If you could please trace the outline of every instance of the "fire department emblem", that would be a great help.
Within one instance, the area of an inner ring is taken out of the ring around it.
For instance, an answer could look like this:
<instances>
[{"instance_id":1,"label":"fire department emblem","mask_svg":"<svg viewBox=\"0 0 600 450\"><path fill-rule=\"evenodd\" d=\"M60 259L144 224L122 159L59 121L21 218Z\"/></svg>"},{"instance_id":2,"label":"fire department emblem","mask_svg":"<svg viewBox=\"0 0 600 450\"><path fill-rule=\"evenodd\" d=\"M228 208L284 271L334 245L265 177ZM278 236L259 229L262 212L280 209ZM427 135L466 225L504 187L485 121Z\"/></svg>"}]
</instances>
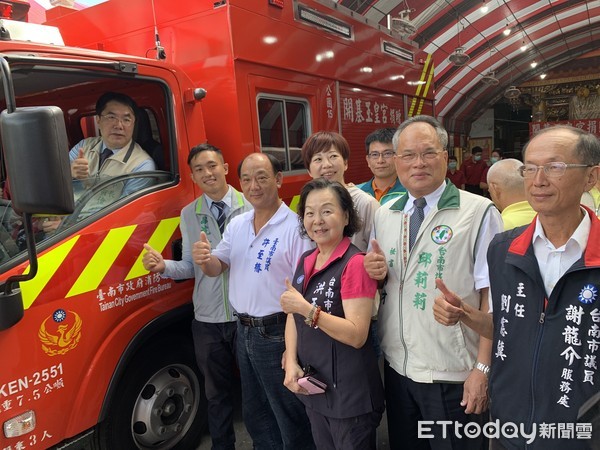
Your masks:
<instances>
[{"instance_id":1,"label":"fire department emblem","mask_svg":"<svg viewBox=\"0 0 600 450\"><path fill-rule=\"evenodd\" d=\"M588 284L583 287L579 295L579 300L581 303L588 304L595 302L598 294L598 289L594 285Z\"/></svg>"},{"instance_id":2,"label":"fire department emblem","mask_svg":"<svg viewBox=\"0 0 600 450\"><path fill-rule=\"evenodd\" d=\"M432 229L431 236L432 240L437 244L440 245L448 243L451 239L453 235L453 231L449 226L445 225L439 225Z\"/></svg>"},{"instance_id":3,"label":"fire department emblem","mask_svg":"<svg viewBox=\"0 0 600 450\"><path fill-rule=\"evenodd\" d=\"M63 355L77 346L81 338L82 321L78 314L72 311L66 311L62 309L58 309L50 316L45 319L41 325L38 332L38 336L42 344L42 348L46 354L50 356Z\"/></svg>"}]
</instances>

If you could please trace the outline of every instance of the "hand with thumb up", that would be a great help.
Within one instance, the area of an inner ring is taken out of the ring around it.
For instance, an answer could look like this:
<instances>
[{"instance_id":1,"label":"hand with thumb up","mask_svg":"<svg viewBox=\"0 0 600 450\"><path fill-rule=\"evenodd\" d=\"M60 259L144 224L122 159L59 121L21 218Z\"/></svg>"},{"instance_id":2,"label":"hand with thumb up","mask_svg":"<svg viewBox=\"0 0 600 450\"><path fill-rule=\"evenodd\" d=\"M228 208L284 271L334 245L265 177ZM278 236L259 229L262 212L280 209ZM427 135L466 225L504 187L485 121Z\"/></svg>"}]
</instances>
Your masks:
<instances>
[{"instance_id":1,"label":"hand with thumb up","mask_svg":"<svg viewBox=\"0 0 600 450\"><path fill-rule=\"evenodd\" d=\"M73 160L71 164L71 168L72 178L79 179L84 179L89 177L89 164L88 160L84 155L84 150L81 148L79 151L77 158Z\"/></svg>"},{"instance_id":2,"label":"hand with thumb up","mask_svg":"<svg viewBox=\"0 0 600 450\"><path fill-rule=\"evenodd\" d=\"M282 294L280 298L280 302L282 309L285 313L297 313L306 317L312 308L311 304L305 300L301 293L295 289L288 278L286 277L285 281L286 289Z\"/></svg>"},{"instance_id":3,"label":"hand with thumb up","mask_svg":"<svg viewBox=\"0 0 600 450\"><path fill-rule=\"evenodd\" d=\"M436 287L441 291L441 295L435 298L433 309L434 317L436 321L444 325L449 326L457 324L461 319L464 314L461 298L449 290L441 279L437 278L436 281Z\"/></svg>"},{"instance_id":4,"label":"hand with thumb up","mask_svg":"<svg viewBox=\"0 0 600 450\"><path fill-rule=\"evenodd\" d=\"M211 245L204 231L200 232L200 239L193 244L192 257L195 263L201 266L210 262L211 256Z\"/></svg>"},{"instance_id":5,"label":"hand with thumb up","mask_svg":"<svg viewBox=\"0 0 600 450\"><path fill-rule=\"evenodd\" d=\"M387 262L384 253L375 239L371 240L371 249L365 256L363 261L365 269L369 276L371 278L375 280L383 280L386 278L388 270Z\"/></svg>"},{"instance_id":6,"label":"hand with thumb up","mask_svg":"<svg viewBox=\"0 0 600 450\"><path fill-rule=\"evenodd\" d=\"M142 263L145 269L151 272L158 273L163 273L165 269L165 263L163 258L161 254L157 251L152 248L149 244L145 243L143 246L146 251L142 258Z\"/></svg>"}]
</instances>

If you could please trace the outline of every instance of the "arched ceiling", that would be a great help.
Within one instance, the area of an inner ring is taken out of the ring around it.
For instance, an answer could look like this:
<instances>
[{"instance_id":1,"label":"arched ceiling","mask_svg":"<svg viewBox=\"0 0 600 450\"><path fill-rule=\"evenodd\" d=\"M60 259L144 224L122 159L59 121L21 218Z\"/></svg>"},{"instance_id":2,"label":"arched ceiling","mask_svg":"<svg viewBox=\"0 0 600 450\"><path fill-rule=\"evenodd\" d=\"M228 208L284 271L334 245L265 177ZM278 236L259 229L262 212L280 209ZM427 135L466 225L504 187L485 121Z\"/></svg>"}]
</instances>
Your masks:
<instances>
[{"instance_id":1,"label":"arched ceiling","mask_svg":"<svg viewBox=\"0 0 600 450\"><path fill-rule=\"evenodd\" d=\"M408 10L408 18L417 31L402 36L415 42L424 50L433 55L435 66L435 91L436 113L449 129L469 133L470 124L485 110L501 99L507 87L535 79L540 80L539 76L580 57L592 54L600 48L600 0L382 0L342 0L338 3L384 26L388 25L388 16L397 17ZM463 67L454 66L447 58L460 45L471 58ZM494 86L484 84L480 79L491 70L500 82ZM507 27L512 31L509 35L502 33ZM484 13L481 9L483 5L489 9ZM531 64L534 60L538 65L534 68ZM597 70L600 79L600 66Z\"/></svg>"}]
</instances>

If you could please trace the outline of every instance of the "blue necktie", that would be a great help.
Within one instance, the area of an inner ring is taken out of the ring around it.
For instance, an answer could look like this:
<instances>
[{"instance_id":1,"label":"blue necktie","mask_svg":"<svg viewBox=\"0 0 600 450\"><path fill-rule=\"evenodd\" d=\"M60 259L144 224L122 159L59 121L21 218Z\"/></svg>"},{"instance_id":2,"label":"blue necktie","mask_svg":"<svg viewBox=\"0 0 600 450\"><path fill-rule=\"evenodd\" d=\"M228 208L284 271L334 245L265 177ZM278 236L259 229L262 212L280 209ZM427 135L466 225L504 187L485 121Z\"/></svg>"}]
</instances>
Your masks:
<instances>
[{"instance_id":1,"label":"blue necktie","mask_svg":"<svg viewBox=\"0 0 600 450\"><path fill-rule=\"evenodd\" d=\"M216 220L220 230L221 234L223 234L226 216L225 215L225 203L222 201L216 201L218 202L213 202L214 209L213 214Z\"/></svg>"},{"instance_id":2,"label":"blue necktie","mask_svg":"<svg viewBox=\"0 0 600 450\"><path fill-rule=\"evenodd\" d=\"M105 160L109 158L109 157L113 155L113 151L107 148L103 148L105 149L101 152L99 162L99 166L98 170L100 170Z\"/></svg>"},{"instance_id":3,"label":"blue necktie","mask_svg":"<svg viewBox=\"0 0 600 450\"><path fill-rule=\"evenodd\" d=\"M420 227L424 219L424 208L427 204L425 199L426 198L423 197L415 199L414 204L415 209L413 213L410 218L409 225L409 251L412 250L417 235Z\"/></svg>"}]
</instances>

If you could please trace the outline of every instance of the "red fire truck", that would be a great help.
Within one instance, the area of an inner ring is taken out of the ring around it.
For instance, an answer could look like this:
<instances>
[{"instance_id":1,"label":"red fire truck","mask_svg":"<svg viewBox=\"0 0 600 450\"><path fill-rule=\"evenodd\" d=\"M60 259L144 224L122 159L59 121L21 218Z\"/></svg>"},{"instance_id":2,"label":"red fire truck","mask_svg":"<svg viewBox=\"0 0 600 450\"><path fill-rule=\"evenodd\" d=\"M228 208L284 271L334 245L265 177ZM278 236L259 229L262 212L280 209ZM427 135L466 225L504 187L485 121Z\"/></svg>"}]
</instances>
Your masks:
<instances>
[{"instance_id":1,"label":"red fire truck","mask_svg":"<svg viewBox=\"0 0 600 450\"><path fill-rule=\"evenodd\" d=\"M199 194L189 175L186 160L191 146L207 141L223 149L226 161L234 168L250 152L268 152L280 158L285 168L282 196L289 202L308 178L298 152L304 141L315 130L338 130L350 141L352 152L347 180L359 182L371 177L365 162L364 137L375 128L398 125L406 116L433 112L432 63L429 56L408 42L328 1L244 0L177 2L165 0L113 0L78 12L61 6L49 11L46 26L5 19L0 23L0 65L4 90L0 96L2 148L2 181L9 180L11 197L0 202L0 275L5 293L0 295L0 450L40 448L196 448L206 414L202 393L202 380L195 366L190 333L192 280L179 283L147 273L140 262L145 241L169 258L178 258L179 211ZM147 126L139 129L136 135L156 161L157 170L100 180L85 189L71 183L67 150L83 138L96 135L94 108L97 98L108 90L126 93L135 99ZM116 187L131 177L150 179L148 187L124 197ZM67 212L56 232L40 232L46 217ZM7 2L14 12L23 11L26 0ZM229 181L238 186L234 170Z\"/></svg>"}]
</instances>

